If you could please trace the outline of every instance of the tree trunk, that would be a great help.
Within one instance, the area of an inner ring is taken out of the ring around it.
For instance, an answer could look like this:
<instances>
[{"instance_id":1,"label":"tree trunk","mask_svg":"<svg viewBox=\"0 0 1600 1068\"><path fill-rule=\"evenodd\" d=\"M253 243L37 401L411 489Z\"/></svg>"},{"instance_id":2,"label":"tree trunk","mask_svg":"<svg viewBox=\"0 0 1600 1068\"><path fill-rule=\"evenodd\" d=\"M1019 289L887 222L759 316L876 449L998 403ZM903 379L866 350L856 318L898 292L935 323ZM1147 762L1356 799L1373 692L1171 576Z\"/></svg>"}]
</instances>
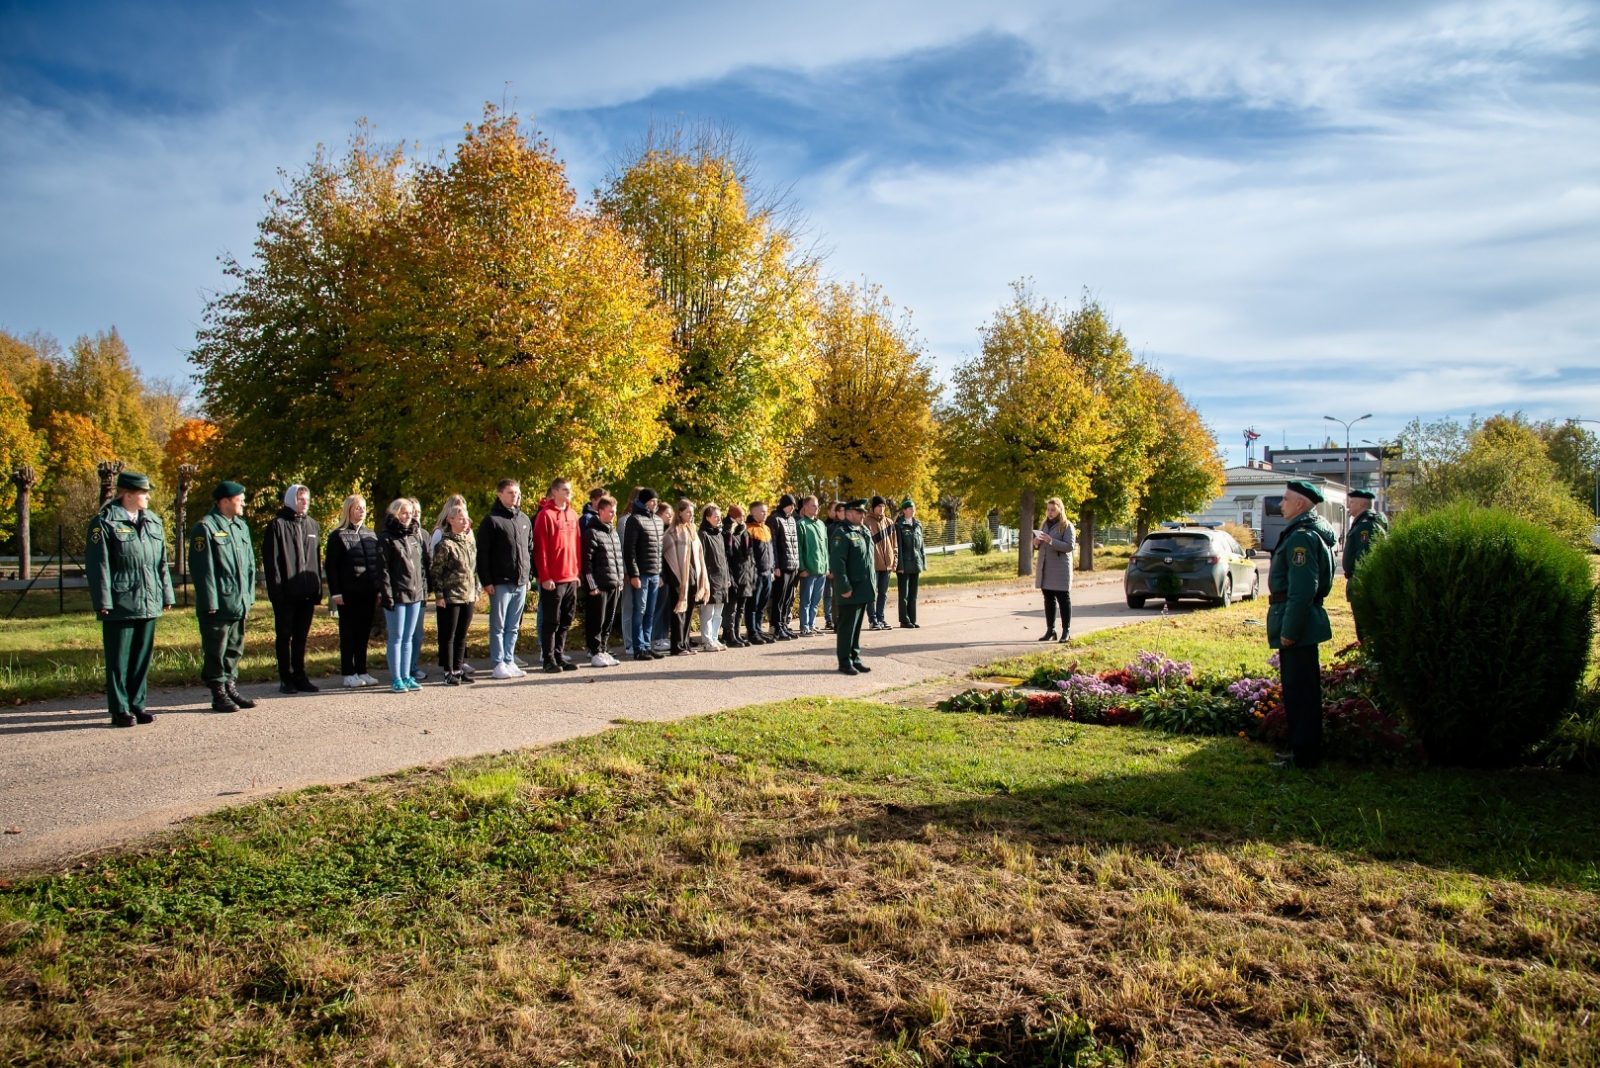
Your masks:
<instances>
[{"instance_id":1,"label":"tree trunk","mask_svg":"<svg viewBox=\"0 0 1600 1068\"><path fill-rule=\"evenodd\" d=\"M11 478L17 490L17 501L19 564L18 578L25 581L31 579L31 490L37 482L37 477L32 467L23 465L13 471Z\"/></svg>"},{"instance_id":2,"label":"tree trunk","mask_svg":"<svg viewBox=\"0 0 1600 1068\"><path fill-rule=\"evenodd\" d=\"M97 471L100 482L100 506L103 507L112 500L115 495L115 484L117 476L124 468L124 464L118 460L100 461L97 465Z\"/></svg>"},{"instance_id":3,"label":"tree trunk","mask_svg":"<svg viewBox=\"0 0 1600 1068\"><path fill-rule=\"evenodd\" d=\"M1019 520L1018 577L1031 575L1033 570L1033 538L1035 502L1035 491L1031 487L1023 490L1020 497Z\"/></svg>"},{"instance_id":4,"label":"tree trunk","mask_svg":"<svg viewBox=\"0 0 1600 1068\"><path fill-rule=\"evenodd\" d=\"M1078 534L1080 546L1080 557L1079 570L1085 573L1092 572L1094 568L1095 513L1091 508L1085 508L1080 514Z\"/></svg>"},{"instance_id":5,"label":"tree trunk","mask_svg":"<svg viewBox=\"0 0 1600 1068\"><path fill-rule=\"evenodd\" d=\"M1148 519L1142 518L1138 520L1135 538L1135 548L1140 545L1149 532L1149 524Z\"/></svg>"}]
</instances>

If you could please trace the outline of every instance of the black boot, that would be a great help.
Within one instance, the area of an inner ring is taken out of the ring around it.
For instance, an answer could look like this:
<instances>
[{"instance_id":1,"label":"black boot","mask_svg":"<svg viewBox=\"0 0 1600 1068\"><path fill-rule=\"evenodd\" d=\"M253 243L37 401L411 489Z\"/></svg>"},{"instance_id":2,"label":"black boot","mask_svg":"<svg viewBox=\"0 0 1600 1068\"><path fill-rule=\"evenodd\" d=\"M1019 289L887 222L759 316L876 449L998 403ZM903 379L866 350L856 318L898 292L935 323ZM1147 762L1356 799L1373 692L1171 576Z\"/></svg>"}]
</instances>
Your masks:
<instances>
[{"instance_id":1,"label":"black boot","mask_svg":"<svg viewBox=\"0 0 1600 1068\"><path fill-rule=\"evenodd\" d=\"M304 674L300 674L293 679L292 683L296 691L305 693L318 692L320 688L316 685Z\"/></svg>"},{"instance_id":2,"label":"black boot","mask_svg":"<svg viewBox=\"0 0 1600 1068\"><path fill-rule=\"evenodd\" d=\"M134 726L134 720L132 716L126 713L111 713L111 722L113 727L122 728L130 728Z\"/></svg>"},{"instance_id":3,"label":"black boot","mask_svg":"<svg viewBox=\"0 0 1600 1068\"><path fill-rule=\"evenodd\" d=\"M149 724L154 722L155 716L140 708L132 708L131 713L135 721L140 724Z\"/></svg>"},{"instance_id":4,"label":"black boot","mask_svg":"<svg viewBox=\"0 0 1600 1068\"><path fill-rule=\"evenodd\" d=\"M1053 628L1045 633L1038 641L1044 642L1049 641L1054 641L1058 640L1056 632Z\"/></svg>"},{"instance_id":5,"label":"black boot","mask_svg":"<svg viewBox=\"0 0 1600 1068\"><path fill-rule=\"evenodd\" d=\"M220 682L208 683L208 687L212 695L212 703L211 707L214 712L225 713L237 712L240 708L229 698L224 684Z\"/></svg>"},{"instance_id":6,"label":"black boot","mask_svg":"<svg viewBox=\"0 0 1600 1068\"><path fill-rule=\"evenodd\" d=\"M224 685L225 692L229 700L240 709L250 709L257 706L257 701L244 697L238 690L236 684L233 680L228 680Z\"/></svg>"}]
</instances>

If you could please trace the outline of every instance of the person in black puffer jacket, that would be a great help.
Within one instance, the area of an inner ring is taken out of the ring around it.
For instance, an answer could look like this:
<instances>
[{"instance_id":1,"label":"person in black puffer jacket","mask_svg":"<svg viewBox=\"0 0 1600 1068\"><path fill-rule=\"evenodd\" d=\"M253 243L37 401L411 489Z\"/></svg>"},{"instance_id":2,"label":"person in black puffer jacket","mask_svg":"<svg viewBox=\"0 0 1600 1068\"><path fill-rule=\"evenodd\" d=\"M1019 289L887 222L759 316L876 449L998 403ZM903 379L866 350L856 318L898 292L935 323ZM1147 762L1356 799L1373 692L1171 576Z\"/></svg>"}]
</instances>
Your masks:
<instances>
[{"instance_id":1,"label":"person in black puffer jacket","mask_svg":"<svg viewBox=\"0 0 1600 1068\"><path fill-rule=\"evenodd\" d=\"M618 605L623 593L626 578L621 541L612 524L616 511L616 500L606 494L595 500L593 514L582 532L580 552L580 575L585 614L585 634L592 667L616 666L618 662L607 652L610 632L616 621Z\"/></svg>"},{"instance_id":2,"label":"person in black puffer jacket","mask_svg":"<svg viewBox=\"0 0 1600 1068\"><path fill-rule=\"evenodd\" d=\"M662 655L652 651L653 625L660 593L661 581L663 524L655 513L657 496L654 490L647 487L640 490L627 524L623 545L624 568L629 588L627 594L633 602L633 644L635 660L661 659Z\"/></svg>"},{"instance_id":3,"label":"person in black puffer jacket","mask_svg":"<svg viewBox=\"0 0 1600 1068\"><path fill-rule=\"evenodd\" d=\"M263 574L274 615L276 660L280 678L280 693L316 692L319 688L307 678L305 666L305 648L316 605L322 601L319 524L307 514L311 495L306 486L297 483L285 490L284 505L266 528L262 542Z\"/></svg>"},{"instance_id":4,"label":"person in black puffer jacket","mask_svg":"<svg viewBox=\"0 0 1600 1068\"><path fill-rule=\"evenodd\" d=\"M777 510L770 515L766 522L772 533L773 573L772 588L768 605L770 622L774 638L778 640L792 640L795 636L790 626L800 567L800 553L797 523L795 513L796 501L793 495L785 493L780 498Z\"/></svg>"},{"instance_id":5,"label":"person in black puffer jacket","mask_svg":"<svg viewBox=\"0 0 1600 1068\"><path fill-rule=\"evenodd\" d=\"M418 517L409 500L402 498L391 503L385 528L379 539L382 562L379 591L388 633L387 655L393 690L399 692L420 690L420 685L410 672L414 660L413 637L428 590L429 549L418 522Z\"/></svg>"},{"instance_id":6,"label":"person in black puffer jacket","mask_svg":"<svg viewBox=\"0 0 1600 1068\"><path fill-rule=\"evenodd\" d=\"M493 677L502 679L518 677L525 673L515 662L515 651L531 577L532 526L530 518L520 510L521 488L516 479L502 479L497 488L497 500L481 522L476 534L478 577L484 591L489 594L489 649Z\"/></svg>"},{"instance_id":7,"label":"person in black puffer jacket","mask_svg":"<svg viewBox=\"0 0 1600 1068\"><path fill-rule=\"evenodd\" d=\"M731 647L744 647L750 644L740 636L740 627L745 603L755 584L755 569L750 546L750 539L743 522L745 514L743 507L737 504L731 504L722 524L722 535L729 576L727 599L723 614L724 632L723 643Z\"/></svg>"},{"instance_id":8,"label":"person in black puffer jacket","mask_svg":"<svg viewBox=\"0 0 1600 1068\"><path fill-rule=\"evenodd\" d=\"M376 533L362 524L367 512L365 498L354 494L346 499L341 509L338 527L330 534L324 556L330 603L339 608L339 625L341 668L345 686L352 688L375 684L377 680L367 673L367 653L373 619L378 602L382 554Z\"/></svg>"},{"instance_id":9,"label":"person in black puffer jacket","mask_svg":"<svg viewBox=\"0 0 1600 1068\"><path fill-rule=\"evenodd\" d=\"M728 595L730 574L725 545L722 537L720 509L714 504L706 504L702 510L698 535L701 545L708 584L708 599L700 607L700 630L703 650L718 651L726 648L718 639Z\"/></svg>"}]
</instances>

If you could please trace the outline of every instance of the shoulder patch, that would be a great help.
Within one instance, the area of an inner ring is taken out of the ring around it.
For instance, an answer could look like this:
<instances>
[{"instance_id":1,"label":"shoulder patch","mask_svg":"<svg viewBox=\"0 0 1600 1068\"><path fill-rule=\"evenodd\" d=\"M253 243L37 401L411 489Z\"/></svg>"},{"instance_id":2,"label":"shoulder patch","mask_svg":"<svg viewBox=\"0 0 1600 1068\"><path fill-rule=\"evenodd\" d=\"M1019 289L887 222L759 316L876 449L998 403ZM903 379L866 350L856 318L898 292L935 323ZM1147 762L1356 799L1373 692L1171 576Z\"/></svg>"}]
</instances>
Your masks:
<instances>
[{"instance_id":1,"label":"shoulder patch","mask_svg":"<svg viewBox=\"0 0 1600 1068\"><path fill-rule=\"evenodd\" d=\"M199 534L194 537L193 542L193 550L196 552L205 552L208 542L205 534Z\"/></svg>"},{"instance_id":2,"label":"shoulder patch","mask_svg":"<svg viewBox=\"0 0 1600 1068\"><path fill-rule=\"evenodd\" d=\"M1361 530L1361 541L1364 543L1368 543L1370 539L1370 531L1366 530Z\"/></svg>"},{"instance_id":3,"label":"shoulder patch","mask_svg":"<svg viewBox=\"0 0 1600 1068\"><path fill-rule=\"evenodd\" d=\"M89 535L89 540L93 543L99 544L102 539L101 527L97 524L91 528Z\"/></svg>"},{"instance_id":4,"label":"shoulder patch","mask_svg":"<svg viewBox=\"0 0 1600 1068\"><path fill-rule=\"evenodd\" d=\"M1293 549L1292 558L1292 564L1295 566L1303 566L1307 560L1307 549L1302 546L1298 546Z\"/></svg>"}]
</instances>

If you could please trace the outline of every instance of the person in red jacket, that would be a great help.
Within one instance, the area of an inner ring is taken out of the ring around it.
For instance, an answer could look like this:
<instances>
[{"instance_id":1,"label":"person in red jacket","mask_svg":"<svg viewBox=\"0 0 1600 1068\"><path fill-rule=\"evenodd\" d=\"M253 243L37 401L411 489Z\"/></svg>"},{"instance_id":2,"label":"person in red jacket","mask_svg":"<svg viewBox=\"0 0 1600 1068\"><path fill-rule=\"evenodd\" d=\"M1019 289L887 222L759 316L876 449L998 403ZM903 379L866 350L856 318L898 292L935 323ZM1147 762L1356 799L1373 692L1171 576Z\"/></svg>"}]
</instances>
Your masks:
<instances>
[{"instance_id":1,"label":"person in red jacket","mask_svg":"<svg viewBox=\"0 0 1600 1068\"><path fill-rule=\"evenodd\" d=\"M540 637L544 672L550 674L576 670L577 664L564 653L565 640L575 616L580 565L580 516L570 505L571 491L569 480L558 478L552 482L547 498L542 501L533 523L533 566L539 581Z\"/></svg>"}]
</instances>

